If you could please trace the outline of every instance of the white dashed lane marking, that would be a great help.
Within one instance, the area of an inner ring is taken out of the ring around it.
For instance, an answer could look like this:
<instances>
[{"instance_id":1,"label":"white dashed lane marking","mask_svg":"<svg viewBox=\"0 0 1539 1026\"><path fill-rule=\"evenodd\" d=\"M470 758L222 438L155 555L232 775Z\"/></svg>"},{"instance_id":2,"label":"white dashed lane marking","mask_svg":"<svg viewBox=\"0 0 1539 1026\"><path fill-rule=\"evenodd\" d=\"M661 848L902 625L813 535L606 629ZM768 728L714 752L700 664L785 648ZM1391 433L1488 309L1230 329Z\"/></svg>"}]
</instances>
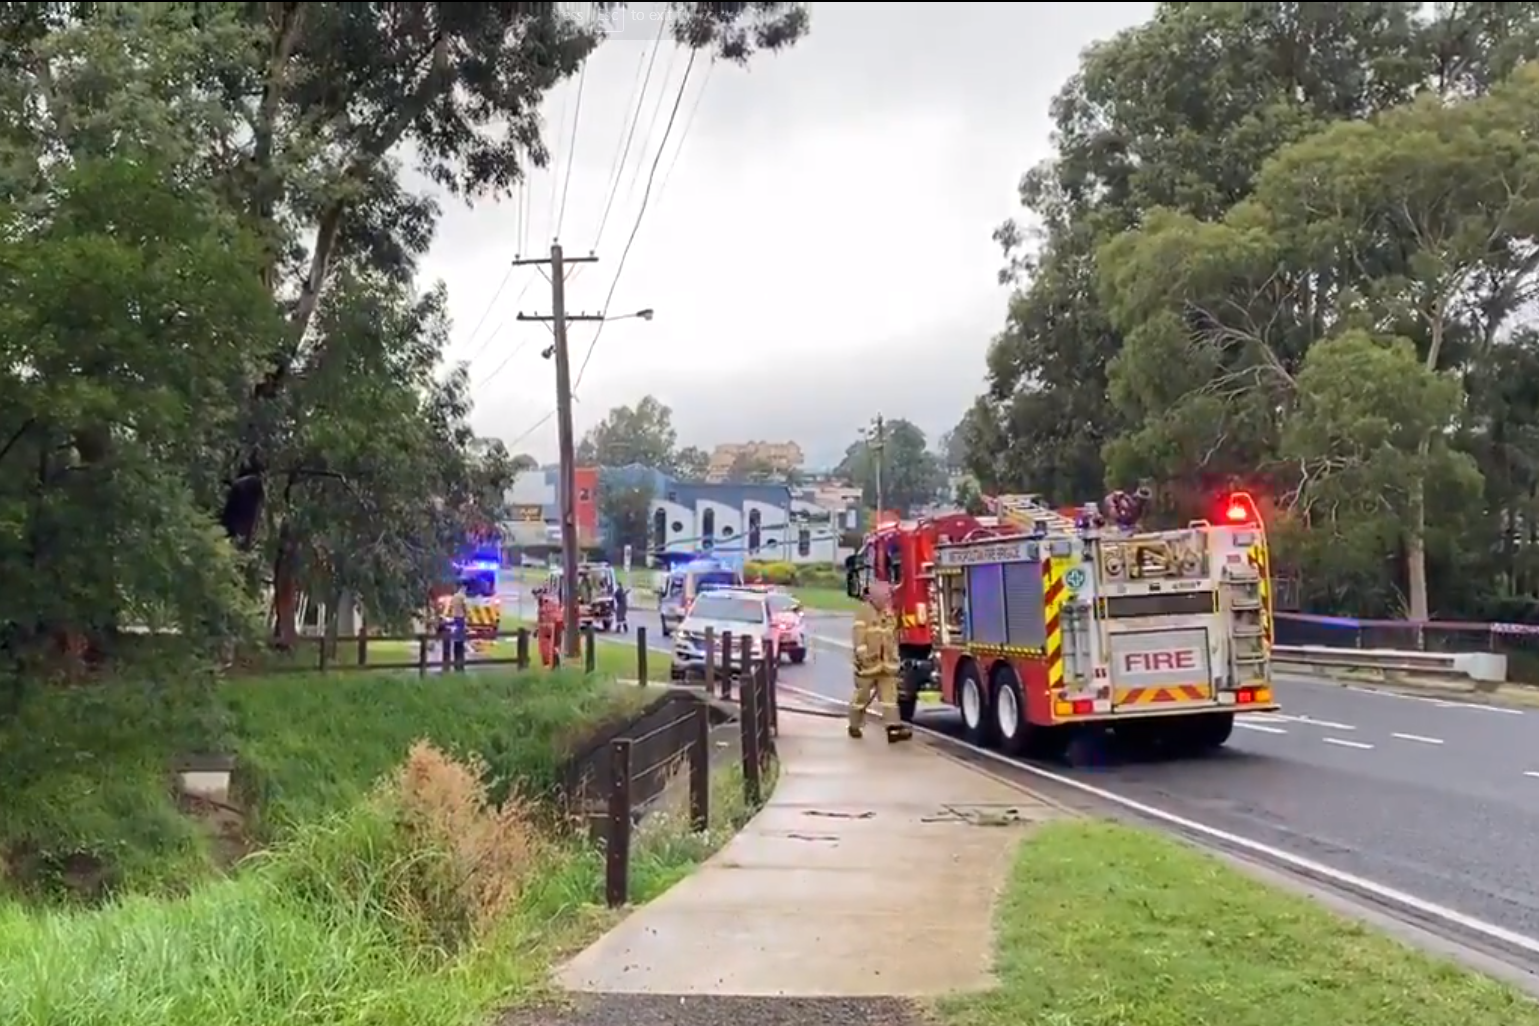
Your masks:
<instances>
[{"instance_id":1,"label":"white dashed lane marking","mask_svg":"<svg viewBox=\"0 0 1539 1026\"><path fill-rule=\"evenodd\" d=\"M1528 777L1535 778L1539 778L1539 771L1524 771L1524 775Z\"/></svg>"},{"instance_id":2,"label":"white dashed lane marking","mask_svg":"<svg viewBox=\"0 0 1539 1026\"><path fill-rule=\"evenodd\" d=\"M1396 732L1391 735L1398 739L1426 744L1439 745L1445 744L1443 739L1424 736L1420 735Z\"/></svg>"},{"instance_id":3,"label":"white dashed lane marking","mask_svg":"<svg viewBox=\"0 0 1539 1026\"><path fill-rule=\"evenodd\" d=\"M1235 725L1241 728L1257 732L1273 734L1287 734L1286 728L1272 726L1265 723L1253 722L1241 719L1237 719Z\"/></svg>"},{"instance_id":4,"label":"white dashed lane marking","mask_svg":"<svg viewBox=\"0 0 1539 1026\"><path fill-rule=\"evenodd\" d=\"M1331 737L1326 737L1321 740L1328 744L1362 750L1374 749L1374 744Z\"/></svg>"}]
</instances>

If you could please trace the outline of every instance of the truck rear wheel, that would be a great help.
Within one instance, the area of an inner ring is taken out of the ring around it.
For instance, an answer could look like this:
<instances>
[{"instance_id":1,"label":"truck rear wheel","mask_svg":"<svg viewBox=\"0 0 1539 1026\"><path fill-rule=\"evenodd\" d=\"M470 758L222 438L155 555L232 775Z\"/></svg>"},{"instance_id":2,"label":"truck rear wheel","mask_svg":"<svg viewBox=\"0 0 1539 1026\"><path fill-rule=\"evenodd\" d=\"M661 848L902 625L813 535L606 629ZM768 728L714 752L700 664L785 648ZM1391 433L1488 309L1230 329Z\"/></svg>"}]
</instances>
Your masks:
<instances>
[{"instance_id":1,"label":"truck rear wheel","mask_svg":"<svg viewBox=\"0 0 1539 1026\"><path fill-rule=\"evenodd\" d=\"M972 744L985 747L989 740L990 732L989 705L977 666L972 661L966 661L957 669L956 686L957 703L962 716L965 739Z\"/></svg>"},{"instance_id":2,"label":"truck rear wheel","mask_svg":"<svg viewBox=\"0 0 1539 1026\"><path fill-rule=\"evenodd\" d=\"M994 710L1000 750L1010 756L1042 760L1056 760L1063 757L1070 739L1070 732L1067 728L1033 724L1029 719L1019 681L1013 669L1001 668L996 678L994 692Z\"/></svg>"},{"instance_id":3,"label":"truck rear wheel","mask_svg":"<svg viewBox=\"0 0 1539 1026\"><path fill-rule=\"evenodd\" d=\"M995 726L1001 752L1012 757L1026 754L1032 728L1026 717L1024 701L1015 673L1011 670L1002 670L996 674L994 685L994 699L993 703Z\"/></svg>"},{"instance_id":4,"label":"truck rear wheel","mask_svg":"<svg viewBox=\"0 0 1539 1026\"><path fill-rule=\"evenodd\" d=\"M1194 718L1190 724L1191 743L1194 748L1200 751L1217 749L1223 747L1231 737L1235 720L1234 714L1226 712L1204 714Z\"/></svg>"}]
</instances>

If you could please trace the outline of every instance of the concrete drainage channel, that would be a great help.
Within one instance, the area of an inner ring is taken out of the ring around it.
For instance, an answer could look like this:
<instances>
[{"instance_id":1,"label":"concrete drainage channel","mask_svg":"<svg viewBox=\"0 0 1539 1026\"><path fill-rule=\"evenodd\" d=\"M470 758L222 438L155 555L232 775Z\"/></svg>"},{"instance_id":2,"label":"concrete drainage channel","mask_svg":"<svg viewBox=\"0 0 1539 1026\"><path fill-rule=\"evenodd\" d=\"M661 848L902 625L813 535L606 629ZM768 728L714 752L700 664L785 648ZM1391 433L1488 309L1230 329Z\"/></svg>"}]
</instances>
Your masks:
<instances>
[{"instance_id":1,"label":"concrete drainage channel","mask_svg":"<svg viewBox=\"0 0 1539 1026\"><path fill-rule=\"evenodd\" d=\"M943 755L1016 788L1044 798L1068 812L1108 818L1133 825L1156 827L1220 856L1271 882L1309 891L1336 911L1384 928L1401 939L1436 954L1455 958L1478 970L1512 983L1539 997L1539 940L1464 914L1456 910L1263 843L1183 817L1038 765L1009 758L924 726L914 725L915 735ZM779 690L809 701L832 704L828 697L781 684ZM844 716L831 711L820 715Z\"/></svg>"}]
</instances>

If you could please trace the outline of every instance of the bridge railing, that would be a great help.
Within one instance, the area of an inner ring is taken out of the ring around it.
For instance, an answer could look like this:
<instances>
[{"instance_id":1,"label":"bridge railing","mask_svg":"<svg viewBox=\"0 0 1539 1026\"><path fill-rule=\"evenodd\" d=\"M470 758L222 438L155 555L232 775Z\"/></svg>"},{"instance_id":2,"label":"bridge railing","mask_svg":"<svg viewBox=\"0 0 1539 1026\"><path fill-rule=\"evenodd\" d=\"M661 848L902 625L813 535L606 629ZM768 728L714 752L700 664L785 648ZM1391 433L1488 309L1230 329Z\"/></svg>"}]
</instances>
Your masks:
<instances>
[{"instance_id":1,"label":"bridge railing","mask_svg":"<svg viewBox=\"0 0 1539 1026\"><path fill-rule=\"evenodd\" d=\"M1507 656L1507 679L1513 683L1539 684L1539 625L1453 621L1429 621L1377 620L1278 612L1275 617L1275 643L1280 646L1455 654L1488 653Z\"/></svg>"}]
</instances>

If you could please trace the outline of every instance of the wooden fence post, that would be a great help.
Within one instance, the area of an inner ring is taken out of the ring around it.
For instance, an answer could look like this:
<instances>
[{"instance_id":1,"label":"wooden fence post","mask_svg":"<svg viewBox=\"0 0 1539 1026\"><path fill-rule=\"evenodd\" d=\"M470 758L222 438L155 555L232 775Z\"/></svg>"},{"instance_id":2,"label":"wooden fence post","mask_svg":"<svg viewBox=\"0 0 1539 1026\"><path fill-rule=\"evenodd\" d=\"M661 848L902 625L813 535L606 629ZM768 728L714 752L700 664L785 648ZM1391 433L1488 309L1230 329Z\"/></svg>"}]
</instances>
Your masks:
<instances>
[{"instance_id":1,"label":"wooden fence post","mask_svg":"<svg viewBox=\"0 0 1539 1026\"><path fill-rule=\"evenodd\" d=\"M710 736L711 726L709 701L703 697L697 704L693 719L693 729L689 749L689 765L690 771L689 786L691 829L696 833L708 830L710 819L710 761L711 749Z\"/></svg>"},{"instance_id":2,"label":"wooden fence post","mask_svg":"<svg viewBox=\"0 0 1539 1026\"><path fill-rule=\"evenodd\" d=\"M768 750L772 756L776 750L775 739L778 735L778 690L779 650L778 646L767 656L765 697Z\"/></svg>"},{"instance_id":3,"label":"wooden fence post","mask_svg":"<svg viewBox=\"0 0 1539 1026\"><path fill-rule=\"evenodd\" d=\"M745 633L739 641L739 669L738 678L740 692L747 689L752 682L754 670L753 652L755 643L755 639ZM758 705L762 709L762 701Z\"/></svg>"},{"instance_id":4,"label":"wooden fence post","mask_svg":"<svg viewBox=\"0 0 1539 1026\"><path fill-rule=\"evenodd\" d=\"M620 737L611 743L605 867L605 885L606 903L611 908L619 908L628 901L628 877L632 830L631 787L631 768L632 740Z\"/></svg>"},{"instance_id":5,"label":"wooden fence post","mask_svg":"<svg viewBox=\"0 0 1539 1026\"><path fill-rule=\"evenodd\" d=\"M426 634L424 633L418 636L418 665L419 677L426 677L429 659L429 640Z\"/></svg>"},{"instance_id":6,"label":"wooden fence post","mask_svg":"<svg viewBox=\"0 0 1539 1026\"><path fill-rule=\"evenodd\" d=\"M596 667L596 649L595 626L590 622L584 629L584 670L586 674L594 674Z\"/></svg>"},{"instance_id":7,"label":"wooden fence post","mask_svg":"<svg viewBox=\"0 0 1539 1026\"><path fill-rule=\"evenodd\" d=\"M762 765L760 757L757 690L752 679L745 679L739 682L740 707L739 714L744 794L745 803L752 809L759 806L761 799L761 773Z\"/></svg>"},{"instance_id":8,"label":"wooden fence post","mask_svg":"<svg viewBox=\"0 0 1539 1026\"><path fill-rule=\"evenodd\" d=\"M730 700L733 687L733 661L735 657L732 632L724 631L721 638L721 659L720 694L722 698Z\"/></svg>"},{"instance_id":9,"label":"wooden fence post","mask_svg":"<svg viewBox=\"0 0 1539 1026\"><path fill-rule=\"evenodd\" d=\"M529 633L527 627L519 627L516 634L516 666L520 671L529 669Z\"/></svg>"},{"instance_id":10,"label":"wooden fence post","mask_svg":"<svg viewBox=\"0 0 1539 1026\"><path fill-rule=\"evenodd\" d=\"M648 656L646 626L637 626L636 631L637 655L637 668L638 684L644 688L648 683Z\"/></svg>"},{"instance_id":11,"label":"wooden fence post","mask_svg":"<svg viewBox=\"0 0 1539 1026\"><path fill-rule=\"evenodd\" d=\"M704 638L704 655L703 682L705 694L710 697L715 694L716 676L716 640L714 628L706 627Z\"/></svg>"}]
</instances>

